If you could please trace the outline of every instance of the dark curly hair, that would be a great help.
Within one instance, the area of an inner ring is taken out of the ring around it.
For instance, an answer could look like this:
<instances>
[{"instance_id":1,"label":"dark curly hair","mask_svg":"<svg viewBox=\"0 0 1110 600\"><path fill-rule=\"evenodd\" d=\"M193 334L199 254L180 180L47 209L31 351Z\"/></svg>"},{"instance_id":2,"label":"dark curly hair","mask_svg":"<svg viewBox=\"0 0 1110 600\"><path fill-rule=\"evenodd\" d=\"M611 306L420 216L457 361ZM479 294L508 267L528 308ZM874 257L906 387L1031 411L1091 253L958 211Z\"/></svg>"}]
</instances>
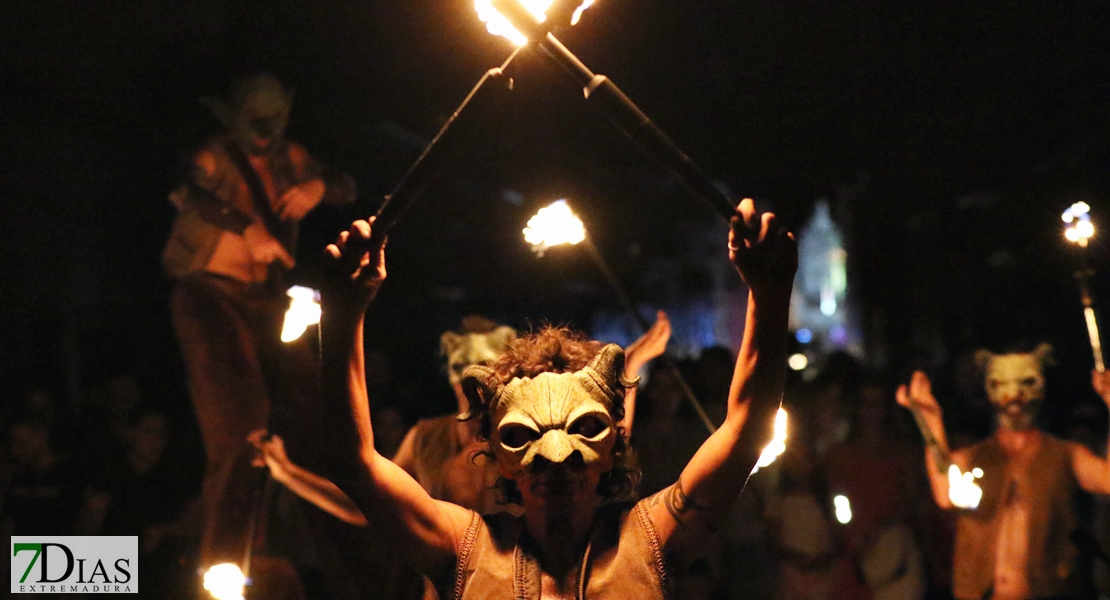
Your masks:
<instances>
[{"instance_id":1,"label":"dark curly hair","mask_svg":"<svg viewBox=\"0 0 1110 600\"><path fill-rule=\"evenodd\" d=\"M495 379L504 385L516 378L531 378L543 373L573 373L587 366L603 347L602 343L588 339L585 335L565 327L545 326L538 331L517 339L510 343L507 351L489 367L494 373ZM617 438L612 451L613 467L601 477L597 491L604 500L615 501L630 497L642 475L624 429L616 427ZM478 439L489 442L492 430L489 401L474 386L464 386L469 406L467 412L458 417L463 420L478 420ZM495 485L497 499L500 504L522 504L523 498L514 480L501 476ZM613 421L618 422L624 418L623 399L628 389L635 386L635 381L625 381L621 372L618 384L619 393L609 408ZM496 459L491 449L475 454L481 454Z\"/></svg>"}]
</instances>

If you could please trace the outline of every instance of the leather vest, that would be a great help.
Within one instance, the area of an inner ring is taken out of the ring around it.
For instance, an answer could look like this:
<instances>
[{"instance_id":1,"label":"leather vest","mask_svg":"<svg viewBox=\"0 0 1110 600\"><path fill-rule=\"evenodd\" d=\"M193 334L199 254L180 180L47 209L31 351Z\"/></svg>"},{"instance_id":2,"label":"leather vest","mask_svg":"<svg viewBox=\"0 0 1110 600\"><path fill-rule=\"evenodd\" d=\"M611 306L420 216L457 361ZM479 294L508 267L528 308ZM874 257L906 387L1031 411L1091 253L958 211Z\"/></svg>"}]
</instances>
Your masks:
<instances>
[{"instance_id":1,"label":"leather vest","mask_svg":"<svg viewBox=\"0 0 1110 600\"><path fill-rule=\"evenodd\" d=\"M582 558L576 594L576 600L630 599L645 600L670 600L671 596L658 534L642 501L632 506L627 503L609 505L598 509L591 540ZM481 518L476 513L460 548L453 595L440 593L442 598L452 597L458 600L539 600L541 592L541 574L537 560L530 551L523 519L502 513Z\"/></svg>"},{"instance_id":2,"label":"leather vest","mask_svg":"<svg viewBox=\"0 0 1110 600\"><path fill-rule=\"evenodd\" d=\"M1078 485L1072 470L1071 457L1067 443L1042 432L1039 447L1025 475L1028 479L1028 493L1027 574L1030 597L1037 598L1068 595L1080 591L1076 565L1078 551L1070 541L1070 535L1077 525L1074 502ZM992 437L969 448L970 466L982 468L984 474L979 483L984 495L976 510L961 510L958 518L954 557L953 590L955 598L966 600L978 600L993 586L995 571L995 558L1004 499L1012 476L1007 472L1008 460L996 436Z\"/></svg>"}]
</instances>

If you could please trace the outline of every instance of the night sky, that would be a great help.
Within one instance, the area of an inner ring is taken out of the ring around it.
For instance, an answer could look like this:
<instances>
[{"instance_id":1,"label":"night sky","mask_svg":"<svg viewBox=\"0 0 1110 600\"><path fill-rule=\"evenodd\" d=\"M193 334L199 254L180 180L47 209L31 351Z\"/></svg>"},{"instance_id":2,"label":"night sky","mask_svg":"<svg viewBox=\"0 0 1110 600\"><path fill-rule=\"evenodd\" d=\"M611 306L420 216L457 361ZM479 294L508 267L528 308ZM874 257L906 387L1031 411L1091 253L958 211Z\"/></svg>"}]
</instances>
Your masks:
<instances>
[{"instance_id":1,"label":"night sky","mask_svg":"<svg viewBox=\"0 0 1110 600\"><path fill-rule=\"evenodd\" d=\"M1104 223L1110 183L1110 3L602 0L559 38L596 72L608 75L710 175L737 196L754 196L795 225L804 221L817 197L827 197L849 235L849 270L871 344L892 369L917 351L938 361L969 347L1043 338L1058 346L1060 393L1083 393L1090 356L1058 214L1075 200L1086 199ZM361 198L352 210L314 213L304 224L297 277L311 283L318 249L353 217L369 215L485 70L503 62L511 44L486 33L469 0L253 1L8 0L0 10L0 348L5 396L40 381L65 391L67 375L91 383L121 373L135 373L152 395L181 396L182 374L167 310L168 284L158 259L174 213L166 199L190 151L217 127L197 98L223 95L236 74L267 69L297 90L289 136L358 180ZM435 368L435 337L474 309L519 326L545 319L587 326L596 308L616 305L584 258L566 252L536 260L519 239L520 228L537 207L559 197L573 197L599 246L639 302L659 300L649 268L657 257L696 251L695 233L715 228L716 216L628 143L558 70L533 53L518 59L514 92L397 228L390 245L391 280L371 314L371 339L415 371ZM704 292L698 273L681 272L678 294ZM1106 244L1091 248L1095 266L1106 267Z\"/></svg>"}]
</instances>

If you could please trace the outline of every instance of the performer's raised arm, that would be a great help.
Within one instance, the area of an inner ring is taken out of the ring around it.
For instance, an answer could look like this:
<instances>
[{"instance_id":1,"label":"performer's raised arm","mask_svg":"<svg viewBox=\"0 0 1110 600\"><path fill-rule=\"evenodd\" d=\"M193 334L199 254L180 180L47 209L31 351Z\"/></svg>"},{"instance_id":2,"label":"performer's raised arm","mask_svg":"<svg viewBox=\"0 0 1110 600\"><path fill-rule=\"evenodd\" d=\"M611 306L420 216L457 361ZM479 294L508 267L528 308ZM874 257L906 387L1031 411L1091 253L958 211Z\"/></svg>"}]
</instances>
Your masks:
<instances>
[{"instance_id":1,"label":"performer's raised arm","mask_svg":"<svg viewBox=\"0 0 1110 600\"><path fill-rule=\"evenodd\" d=\"M795 240L770 213L757 214L753 202L747 198L739 206L729 234L729 255L749 289L746 326L729 396L727 420L702 446L682 472L678 482L645 501L668 554L682 553L705 540L710 532L715 531L742 490L763 448L772 438L774 419L781 400L785 379L787 330L790 294L797 265L797 248Z\"/></svg>"},{"instance_id":2,"label":"performer's raised arm","mask_svg":"<svg viewBox=\"0 0 1110 600\"><path fill-rule=\"evenodd\" d=\"M375 450L366 386L363 347L363 315L386 276L384 243L372 248L371 221L357 221L327 249L330 271L322 291L322 412L330 438L325 446L327 475L353 501L386 543L391 543L423 573L433 576L447 572L453 567L457 547L475 513L449 503L434 500L410 475Z\"/></svg>"},{"instance_id":3,"label":"performer's raised arm","mask_svg":"<svg viewBox=\"0 0 1110 600\"><path fill-rule=\"evenodd\" d=\"M959 451L951 452L948 446L941 409L931 390L931 383L925 372L917 371L912 375L909 385L900 385L896 392L896 400L902 406L917 413L924 422L933 440L926 439L925 458L929 479L935 502L943 509L954 508L949 493L949 484L947 465L941 464L942 458L946 456L963 471L970 469L966 453Z\"/></svg>"},{"instance_id":4,"label":"performer's raised arm","mask_svg":"<svg viewBox=\"0 0 1110 600\"><path fill-rule=\"evenodd\" d=\"M1085 492L1110 495L1110 447L1104 456L1097 456L1085 446L1074 442L1069 442L1069 447L1071 451L1073 467L1078 482ZM1110 408L1110 371L1102 371L1092 370L1092 386L1106 405Z\"/></svg>"},{"instance_id":5,"label":"performer's raised arm","mask_svg":"<svg viewBox=\"0 0 1110 600\"><path fill-rule=\"evenodd\" d=\"M272 477L291 491L324 511L349 524L357 526L364 526L368 523L365 517L348 497L332 482L291 461L285 451L283 438L275 434L270 434L263 428L251 433L247 440L260 452L253 462L253 466L268 468Z\"/></svg>"},{"instance_id":6,"label":"performer's raised arm","mask_svg":"<svg viewBox=\"0 0 1110 600\"><path fill-rule=\"evenodd\" d=\"M624 374L626 380L635 381L641 369L648 363L664 353L672 331L669 319L664 311L658 310L655 323L639 338L631 343L625 350L625 359ZM637 387L631 387L627 391L623 402L624 406L624 418L616 425L624 430L624 434L627 438L631 438L634 424L637 394Z\"/></svg>"}]
</instances>

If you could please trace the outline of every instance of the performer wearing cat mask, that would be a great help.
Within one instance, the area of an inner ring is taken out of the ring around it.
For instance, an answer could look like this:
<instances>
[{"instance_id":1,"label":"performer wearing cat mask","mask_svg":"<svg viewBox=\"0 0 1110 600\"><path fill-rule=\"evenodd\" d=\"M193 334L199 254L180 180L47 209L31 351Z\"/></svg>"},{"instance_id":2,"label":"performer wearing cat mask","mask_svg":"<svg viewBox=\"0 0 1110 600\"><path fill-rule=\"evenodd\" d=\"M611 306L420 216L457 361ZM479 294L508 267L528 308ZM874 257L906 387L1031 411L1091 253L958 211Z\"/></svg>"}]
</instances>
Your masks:
<instances>
[{"instance_id":1,"label":"performer wearing cat mask","mask_svg":"<svg viewBox=\"0 0 1110 600\"><path fill-rule=\"evenodd\" d=\"M1095 455L1083 445L1056 438L1036 428L1036 416L1045 396L1043 367L1050 358L1051 347L1044 343L1032 351L995 354L981 349L975 357L985 372L985 389L996 414L996 433L982 442L951 452L951 461L963 471L982 469L982 498L976 509L962 509L958 515L953 578L954 596L960 600L978 600L985 597L1007 600L1076 596L1082 592L1077 566L1078 550L1069 538L1077 525L1073 497L1079 488L1091 493L1110 494L1110 460ZM941 508L952 509L948 475L937 459L948 451L941 411L925 373L915 372L909 385L897 389L898 404L919 411L938 447L926 449L926 461L935 500ZM1110 407L1110 380L1105 372L1092 372L1092 386Z\"/></svg>"}]
</instances>

